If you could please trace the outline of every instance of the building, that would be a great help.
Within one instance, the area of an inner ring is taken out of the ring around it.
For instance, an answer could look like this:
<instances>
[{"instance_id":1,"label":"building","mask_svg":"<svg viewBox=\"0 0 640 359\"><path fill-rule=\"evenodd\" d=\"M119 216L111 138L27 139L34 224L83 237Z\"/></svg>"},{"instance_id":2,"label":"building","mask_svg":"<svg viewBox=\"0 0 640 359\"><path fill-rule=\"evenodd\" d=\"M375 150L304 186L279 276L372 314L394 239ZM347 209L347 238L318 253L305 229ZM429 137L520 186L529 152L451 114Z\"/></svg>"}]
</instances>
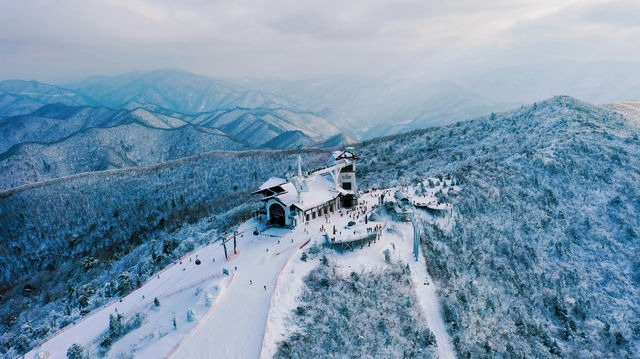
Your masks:
<instances>
[{"instance_id":1,"label":"building","mask_svg":"<svg viewBox=\"0 0 640 359\"><path fill-rule=\"evenodd\" d=\"M307 175L303 175L301 160L298 156L298 174L288 179L274 177L270 178L257 189L253 194L261 194L265 206L262 212L266 216L268 225L275 226L294 226L334 212L340 208L350 208L357 204L356 162L359 158L349 146L346 150L332 152L332 162L330 166L312 171Z\"/></svg>"}]
</instances>

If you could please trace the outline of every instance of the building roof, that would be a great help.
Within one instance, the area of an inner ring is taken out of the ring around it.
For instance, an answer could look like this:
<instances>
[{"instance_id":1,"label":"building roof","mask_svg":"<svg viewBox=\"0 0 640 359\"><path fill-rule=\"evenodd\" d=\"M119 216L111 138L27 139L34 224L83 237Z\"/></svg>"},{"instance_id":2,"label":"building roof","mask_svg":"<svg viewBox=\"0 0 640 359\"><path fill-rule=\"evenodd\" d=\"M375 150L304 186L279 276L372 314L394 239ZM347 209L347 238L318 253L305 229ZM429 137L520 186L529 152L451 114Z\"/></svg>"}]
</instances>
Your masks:
<instances>
[{"instance_id":1,"label":"building roof","mask_svg":"<svg viewBox=\"0 0 640 359\"><path fill-rule=\"evenodd\" d=\"M322 173L309 176L305 179L308 190L298 192L295 185L289 181L276 185L282 188L284 192L263 198L263 201L274 198L283 204L288 207L292 205L302 210L312 209L337 198L340 194L353 194L353 192L345 190L339 187L337 189L330 173ZM261 188L267 184L268 181L259 188ZM276 180L271 183L278 183Z\"/></svg>"},{"instance_id":2,"label":"building roof","mask_svg":"<svg viewBox=\"0 0 640 359\"><path fill-rule=\"evenodd\" d=\"M262 191L263 190L268 189L279 186L280 186L288 181L286 180L281 178L275 177L271 177L265 182L260 186L258 191Z\"/></svg>"},{"instance_id":3,"label":"building roof","mask_svg":"<svg viewBox=\"0 0 640 359\"><path fill-rule=\"evenodd\" d=\"M272 177L262 184L253 194L261 193L265 196L261 201L267 201L274 199L280 202L287 207L294 206L304 211L310 209L315 208L335 199L341 195L354 195L353 191L345 190L337 185L334 176L337 176L343 168L359 158L355 155L352 148L348 148L340 151L334 151L332 155L336 162L333 166L328 167L311 172L308 176L302 176L300 166L300 157L298 161L299 175L293 177L291 181L276 177Z\"/></svg>"},{"instance_id":4,"label":"building roof","mask_svg":"<svg viewBox=\"0 0 640 359\"><path fill-rule=\"evenodd\" d=\"M356 154L351 151L347 150L339 150L337 151L333 151L332 153L332 157L336 160L344 159L346 158L358 160L359 158Z\"/></svg>"}]
</instances>

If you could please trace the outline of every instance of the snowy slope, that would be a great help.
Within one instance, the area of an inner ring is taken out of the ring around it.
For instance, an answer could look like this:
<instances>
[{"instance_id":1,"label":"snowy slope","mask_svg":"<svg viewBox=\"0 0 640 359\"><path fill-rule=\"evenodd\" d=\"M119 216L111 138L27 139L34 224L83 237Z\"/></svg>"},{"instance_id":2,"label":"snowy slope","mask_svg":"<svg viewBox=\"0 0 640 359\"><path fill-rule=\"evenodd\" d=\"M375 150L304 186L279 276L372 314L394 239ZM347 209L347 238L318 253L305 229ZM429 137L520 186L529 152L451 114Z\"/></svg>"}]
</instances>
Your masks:
<instances>
[{"instance_id":1,"label":"snowy slope","mask_svg":"<svg viewBox=\"0 0 640 359\"><path fill-rule=\"evenodd\" d=\"M74 106L96 105L96 102L71 90L57 86L35 81L11 80L0 81L0 116L16 116L30 113L47 104L53 104L57 103Z\"/></svg>"},{"instance_id":2,"label":"snowy slope","mask_svg":"<svg viewBox=\"0 0 640 359\"><path fill-rule=\"evenodd\" d=\"M629 121L629 124L637 128L640 128L640 100L627 100L604 106L611 109L612 109L626 117Z\"/></svg>"},{"instance_id":3,"label":"snowy slope","mask_svg":"<svg viewBox=\"0 0 640 359\"><path fill-rule=\"evenodd\" d=\"M339 253L329 249L322 252L342 275L347 276L352 272L360 273L365 276L368 272L385 271L387 266L383 254L384 250L390 250L393 259L409 265L413 284L418 300L417 306L424 316L421 320L425 320L428 327L434 332L437 343L437 357L442 358L456 358L443 320L440 314L440 305L437 296L437 288L426 271L425 259L421 254L417 262L413 256L413 227L409 224L397 221L388 216L382 216L377 221L364 225L362 216L357 220L360 225L369 226L379 224L388 229L384 231L381 240L350 252ZM283 269L278 280L278 286L273 296L260 358L269 358L275 356L279 344L299 328L295 321L290 318L298 305L302 305L298 298L303 285L302 280L312 269L320 265L319 254L313 259L301 260L300 255L294 257ZM322 234L319 228L323 225L330 227L335 224L337 228L343 228L351 218L346 216L331 216L329 226L323 221L312 221L306 228L308 235L312 240L306 248L312 247L316 243L321 245L324 241L315 233ZM387 198L397 190L393 188L385 191L373 191L362 195L358 204L369 209L378 202L378 196L385 192ZM349 308L357 312L359 308Z\"/></svg>"},{"instance_id":4,"label":"snowy slope","mask_svg":"<svg viewBox=\"0 0 640 359\"><path fill-rule=\"evenodd\" d=\"M309 147L314 144L314 141L308 136L301 131L296 130L294 131L290 131L284 132L273 138L262 145L264 148L275 149L298 148Z\"/></svg>"},{"instance_id":5,"label":"snowy slope","mask_svg":"<svg viewBox=\"0 0 640 359\"><path fill-rule=\"evenodd\" d=\"M215 150L245 150L246 146L235 141L219 131L210 129L187 125L172 129L150 127L142 123L135 122L106 128L91 128L80 131L65 139L51 143L23 143L15 146L0 156L0 190L5 190L22 185L81 173L111 169L151 165Z\"/></svg>"},{"instance_id":6,"label":"snowy slope","mask_svg":"<svg viewBox=\"0 0 640 359\"><path fill-rule=\"evenodd\" d=\"M395 183L414 183L433 175L450 175L462 182L463 190L449 199L460 217L450 231L424 224L424 249L430 259L429 270L440 287L444 313L456 351L460 356L511 355L526 357L576 357L587 358L636 356L639 346L638 297L640 289L637 260L640 256L638 241L640 209L636 204L640 190L639 167L640 146L638 129L629 120L614 112L567 97L557 97L506 113L441 128L436 128L364 143L356 148L361 159L359 170L368 174L360 184L368 186L384 186Z\"/></svg>"},{"instance_id":7,"label":"snowy slope","mask_svg":"<svg viewBox=\"0 0 640 359\"><path fill-rule=\"evenodd\" d=\"M118 108L132 102L155 105L182 113L193 114L221 109L228 109L237 107L252 108L263 107L267 108L292 107L290 102L282 98L254 90L238 90L232 87L224 81L179 70L157 70L144 72L132 72L110 77L104 76L94 76L78 83L67 84L66 87L109 107Z\"/></svg>"},{"instance_id":8,"label":"snowy slope","mask_svg":"<svg viewBox=\"0 0 640 359\"><path fill-rule=\"evenodd\" d=\"M199 114L189 122L205 127L216 128L257 147L266 146L268 142L278 136L288 132L292 134L299 131L313 141L324 140L341 132L338 128L323 118L315 114L307 112L299 112L286 109L281 109L258 108L254 109L242 108L231 109Z\"/></svg>"},{"instance_id":9,"label":"snowy slope","mask_svg":"<svg viewBox=\"0 0 640 359\"><path fill-rule=\"evenodd\" d=\"M50 337L38 347L27 354L24 358L46 357L61 358L72 344L80 344L89 354L103 353L109 358L134 354L139 357L208 358L212 356L230 358L271 357L278 339L288 331L285 318L295 302L296 287L310 267L318 264L318 260L305 262L300 260L300 253L316 243L323 243L324 237L320 227L325 222L319 219L294 230L268 229L257 236L251 233L256 228L264 229L264 225L253 219L240 225L237 230L238 253L232 254L233 241L227 242L230 258L226 260L221 242L215 240L215 232L210 231L202 234L210 237L211 244L184 256L153 276L138 289L117 300L109 303ZM440 314L434 284L424 285L423 280L431 281L425 270L424 259L413 262L411 252L413 235L411 226L386 218L384 226L393 226L396 230L387 234L373 246L348 254L325 252L347 272L373 270L384 267L382 251L388 249L393 251L393 257L410 264L421 308L437 338L439 358L455 358ZM125 319L140 315L143 319L141 325L113 341L106 351L99 344L109 329L109 316L120 313ZM329 220L341 228L350 218L337 213ZM376 194L371 193L362 197L362 204L368 207L377 201ZM187 310L197 308L192 321L187 320ZM223 267L229 270L228 276L222 274ZM159 306L153 304L154 298L158 298ZM171 325L176 317L176 326ZM210 299L207 306L207 293Z\"/></svg>"}]
</instances>

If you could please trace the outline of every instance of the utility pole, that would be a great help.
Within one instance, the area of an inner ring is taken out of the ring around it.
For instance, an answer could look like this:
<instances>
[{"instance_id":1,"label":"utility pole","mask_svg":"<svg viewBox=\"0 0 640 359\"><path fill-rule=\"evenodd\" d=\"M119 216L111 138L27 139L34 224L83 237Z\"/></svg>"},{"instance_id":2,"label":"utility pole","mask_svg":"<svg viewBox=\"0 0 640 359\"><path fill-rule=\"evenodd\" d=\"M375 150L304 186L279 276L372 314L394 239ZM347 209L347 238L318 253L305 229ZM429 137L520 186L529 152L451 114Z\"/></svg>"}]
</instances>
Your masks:
<instances>
[{"instance_id":1,"label":"utility pole","mask_svg":"<svg viewBox=\"0 0 640 359\"><path fill-rule=\"evenodd\" d=\"M218 238L223 243L221 243L224 249L225 259L226 260L228 260L228 256L227 252L226 241L227 241L225 237L222 236Z\"/></svg>"},{"instance_id":2,"label":"utility pole","mask_svg":"<svg viewBox=\"0 0 640 359\"><path fill-rule=\"evenodd\" d=\"M227 249L225 240L223 238L223 242L222 242L224 249L225 259L228 260Z\"/></svg>"},{"instance_id":3,"label":"utility pole","mask_svg":"<svg viewBox=\"0 0 640 359\"><path fill-rule=\"evenodd\" d=\"M237 254L237 244L236 237L237 231L234 231L233 240L233 247L234 255Z\"/></svg>"},{"instance_id":4,"label":"utility pole","mask_svg":"<svg viewBox=\"0 0 640 359\"><path fill-rule=\"evenodd\" d=\"M420 236L419 233L419 226L414 214L411 214L410 219L412 223L414 232L413 250L414 254L415 260L418 261L419 255L419 240Z\"/></svg>"},{"instance_id":5,"label":"utility pole","mask_svg":"<svg viewBox=\"0 0 640 359\"><path fill-rule=\"evenodd\" d=\"M245 232L237 232L237 230L235 230L233 234L233 251L234 255L237 254L237 236L240 235L241 235Z\"/></svg>"}]
</instances>

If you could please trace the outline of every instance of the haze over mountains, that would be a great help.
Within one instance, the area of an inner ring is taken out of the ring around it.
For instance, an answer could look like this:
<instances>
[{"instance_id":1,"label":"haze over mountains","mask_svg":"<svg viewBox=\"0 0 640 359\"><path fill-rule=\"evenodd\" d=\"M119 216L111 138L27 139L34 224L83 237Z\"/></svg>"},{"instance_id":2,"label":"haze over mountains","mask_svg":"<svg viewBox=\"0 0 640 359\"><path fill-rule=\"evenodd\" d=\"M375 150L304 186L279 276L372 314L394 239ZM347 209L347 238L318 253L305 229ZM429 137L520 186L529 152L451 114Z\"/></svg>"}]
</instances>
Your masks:
<instances>
[{"instance_id":1,"label":"haze over mountains","mask_svg":"<svg viewBox=\"0 0 640 359\"><path fill-rule=\"evenodd\" d=\"M133 72L115 76L93 76L81 81L56 85L32 81L12 80L0 81L0 167L4 168L1 189L88 171L153 164L213 150L266 149L288 149L306 147L338 147L361 140L433 126L438 126L512 108L522 103L564 93L581 95L594 102L612 102L640 95L640 88L632 81L640 72L639 64L606 63L543 65L500 69L489 73L460 77L456 82L398 75L372 79L356 76L328 76L307 80L290 81L278 79L216 79L179 70L162 70Z\"/></svg>"}]
</instances>

